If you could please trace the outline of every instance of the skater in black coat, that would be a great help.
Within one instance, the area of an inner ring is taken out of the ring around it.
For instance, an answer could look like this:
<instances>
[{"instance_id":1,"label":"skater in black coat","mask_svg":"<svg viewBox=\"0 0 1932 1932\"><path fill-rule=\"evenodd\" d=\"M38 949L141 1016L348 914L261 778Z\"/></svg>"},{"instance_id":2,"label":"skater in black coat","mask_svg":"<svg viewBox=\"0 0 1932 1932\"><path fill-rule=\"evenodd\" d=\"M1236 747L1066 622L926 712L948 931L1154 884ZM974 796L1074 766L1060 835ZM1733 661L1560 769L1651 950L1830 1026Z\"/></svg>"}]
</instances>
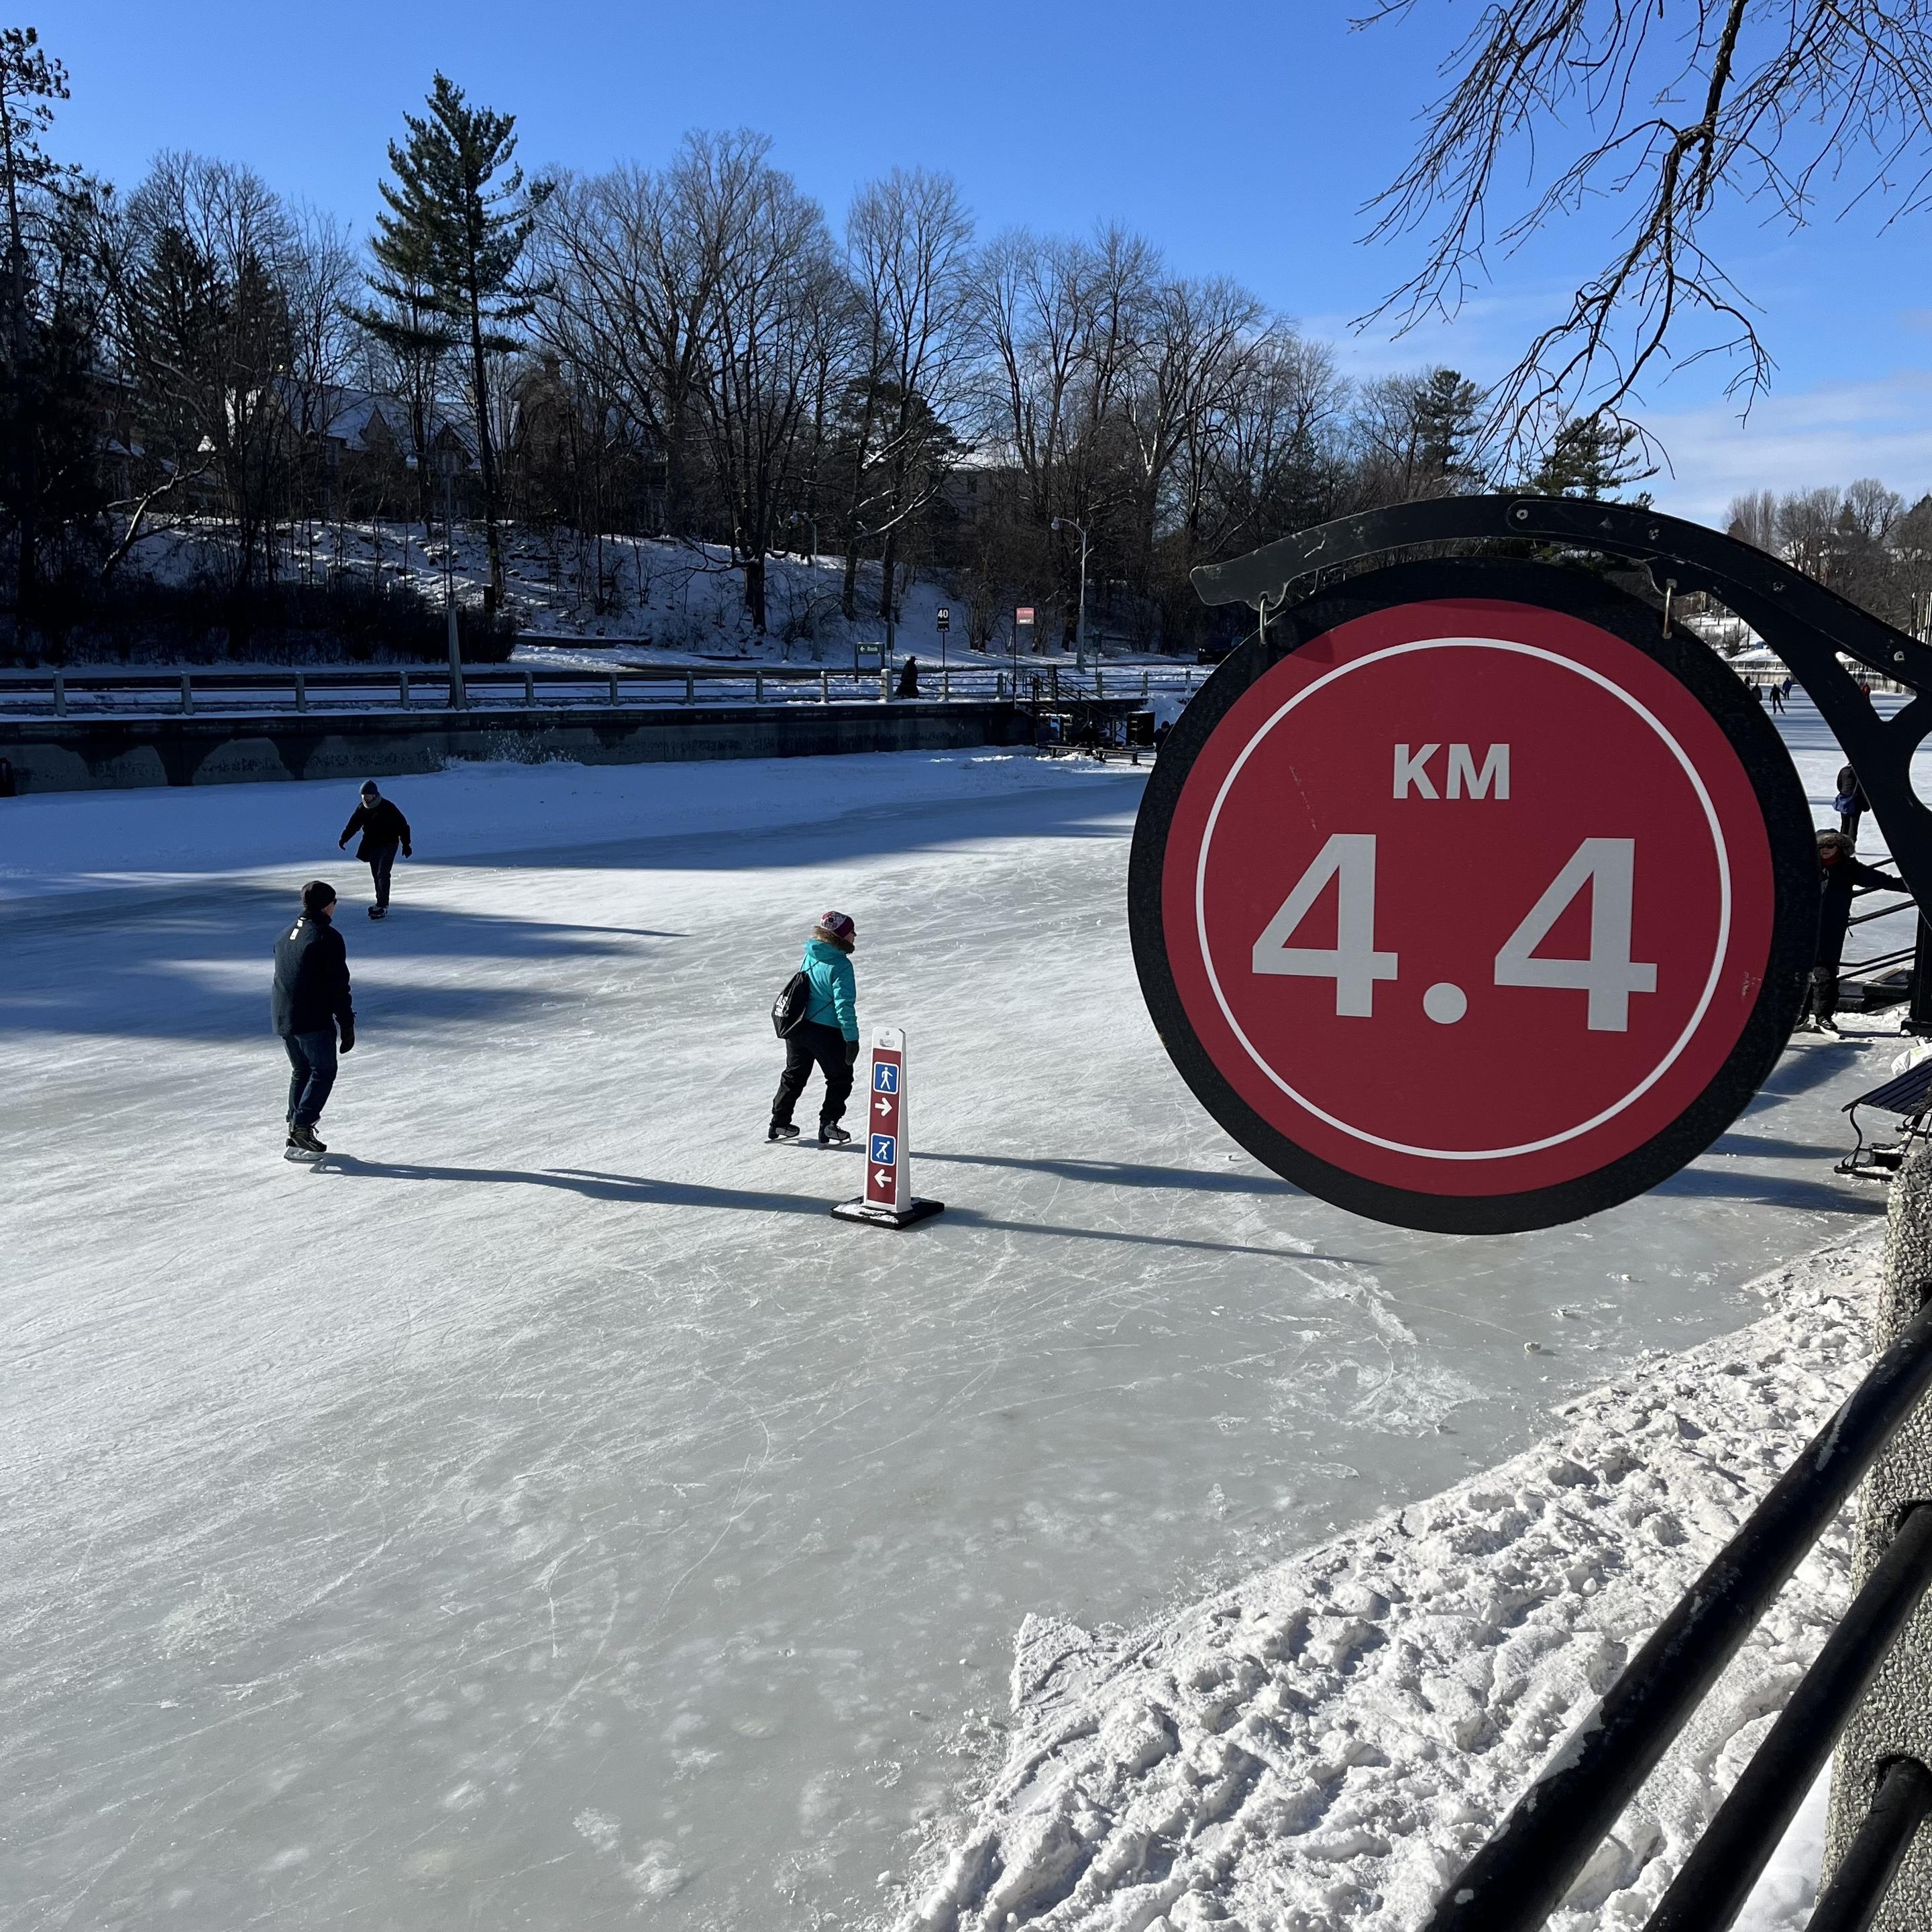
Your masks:
<instances>
[{"instance_id":1,"label":"skater in black coat","mask_svg":"<svg viewBox=\"0 0 1932 1932\"><path fill-rule=\"evenodd\" d=\"M355 1022L346 946L332 922L337 894L327 883L315 880L302 886L301 916L277 938L272 1003L272 1029L283 1040L292 1071L287 1106L287 1151L292 1155L318 1155L327 1151L315 1131L337 1076L337 1046L346 1054L355 1045Z\"/></svg>"},{"instance_id":2,"label":"skater in black coat","mask_svg":"<svg viewBox=\"0 0 1932 1932\"><path fill-rule=\"evenodd\" d=\"M896 689L896 695L902 698L916 699L920 695L918 683L918 664L916 656L909 656L902 666Z\"/></svg>"},{"instance_id":3,"label":"skater in black coat","mask_svg":"<svg viewBox=\"0 0 1932 1932\"><path fill-rule=\"evenodd\" d=\"M361 802L338 839L339 850L359 830L362 836L356 856L370 867L376 898L368 914L373 920L386 918L389 902L392 873L398 846L405 858L412 856L410 828L406 818L392 802L382 798L375 782L370 780L361 787Z\"/></svg>"},{"instance_id":4,"label":"skater in black coat","mask_svg":"<svg viewBox=\"0 0 1932 1932\"><path fill-rule=\"evenodd\" d=\"M1900 880L1857 860L1853 839L1839 830L1819 832L1816 842L1820 871L1820 914L1815 962L1798 1024L1801 1030L1834 1031L1840 970L1855 893L1880 890L1904 891Z\"/></svg>"}]
</instances>

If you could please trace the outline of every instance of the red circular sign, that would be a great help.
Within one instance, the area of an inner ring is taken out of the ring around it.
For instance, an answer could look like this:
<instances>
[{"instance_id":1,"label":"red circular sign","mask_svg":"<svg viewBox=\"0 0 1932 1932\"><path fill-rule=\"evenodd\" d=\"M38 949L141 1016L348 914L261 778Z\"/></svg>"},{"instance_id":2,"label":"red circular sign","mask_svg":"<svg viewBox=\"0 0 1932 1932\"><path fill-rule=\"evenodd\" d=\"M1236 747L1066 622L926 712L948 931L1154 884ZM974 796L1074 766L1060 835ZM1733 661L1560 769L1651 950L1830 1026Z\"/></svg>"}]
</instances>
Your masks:
<instances>
[{"instance_id":1,"label":"red circular sign","mask_svg":"<svg viewBox=\"0 0 1932 1932\"><path fill-rule=\"evenodd\" d=\"M1500 1225L1533 1225L1580 1210L1571 1190L1670 1137L1730 1067L1762 1006L1780 922L1780 896L1760 782L1708 704L1648 650L1573 611L1514 598L1450 596L1402 602L1338 622L1252 677L1195 745L1167 819L1157 879L1161 945L1186 1035L1227 1091L1308 1165L1276 1163L1317 1190L1323 1168L1394 1196L1466 1202L1472 1211L1388 1214L1442 1226L1489 1226L1478 1202L1509 1197Z\"/></svg>"}]
</instances>

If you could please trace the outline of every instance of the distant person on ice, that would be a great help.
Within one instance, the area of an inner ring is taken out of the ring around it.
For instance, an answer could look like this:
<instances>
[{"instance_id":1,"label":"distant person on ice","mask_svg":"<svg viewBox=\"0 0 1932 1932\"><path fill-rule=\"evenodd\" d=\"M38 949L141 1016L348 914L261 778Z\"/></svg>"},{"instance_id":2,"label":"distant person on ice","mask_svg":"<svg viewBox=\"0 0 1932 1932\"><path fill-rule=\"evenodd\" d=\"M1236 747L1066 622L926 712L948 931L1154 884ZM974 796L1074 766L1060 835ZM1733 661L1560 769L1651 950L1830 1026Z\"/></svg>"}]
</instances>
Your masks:
<instances>
[{"instance_id":1,"label":"distant person on ice","mask_svg":"<svg viewBox=\"0 0 1932 1932\"><path fill-rule=\"evenodd\" d=\"M1835 1022L1840 970L1855 892L1877 890L1904 890L1901 881L1856 859L1854 841L1840 830L1826 830L1816 834L1820 874L1820 913L1815 962L1798 1028L1800 1030L1838 1032Z\"/></svg>"},{"instance_id":2,"label":"distant person on ice","mask_svg":"<svg viewBox=\"0 0 1932 1932\"><path fill-rule=\"evenodd\" d=\"M287 1106L287 1152L318 1156L327 1150L315 1131L337 1076L338 1034L340 1052L352 1051L355 1037L350 978L344 940L332 924L337 893L327 883L314 880L302 887L302 916L277 939L272 1004L272 1029L282 1039L292 1070Z\"/></svg>"},{"instance_id":3,"label":"distant person on ice","mask_svg":"<svg viewBox=\"0 0 1932 1932\"><path fill-rule=\"evenodd\" d=\"M411 833L408 822L394 802L382 798L374 781L368 781L361 788L360 802L338 841L340 850L358 830L362 835L356 857L370 866L376 897L368 916L373 920L385 919L389 902L392 874L398 845L404 857L412 856Z\"/></svg>"},{"instance_id":4,"label":"distant person on ice","mask_svg":"<svg viewBox=\"0 0 1932 1932\"><path fill-rule=\"evenodd\" d=\"M825 1087L818 1137L821 1145L848 1142L852 1136L839 1124L850 1092L859 1048L855 978L850 957L856 944L855 922L842 912L828 911L821 916L806 945L799 970L806 975L811 988L803 1020L785 1037L786 1063L773 1102L767 1139L779 1142L798 1137L792 1114L815 1063L824 1076Z\"/></svg>"},{"instance_id":5,"label":"distant person on ice","mask_svg":"<svg viewBox=\"0 0 1932 1932\"><path fill-rule=\"evenodd\" d=\"M916 699L920 694L918 686L918 665L916 656L908 656L902 668L896 692L898 698Z\"/></svg>"}]
</instances>

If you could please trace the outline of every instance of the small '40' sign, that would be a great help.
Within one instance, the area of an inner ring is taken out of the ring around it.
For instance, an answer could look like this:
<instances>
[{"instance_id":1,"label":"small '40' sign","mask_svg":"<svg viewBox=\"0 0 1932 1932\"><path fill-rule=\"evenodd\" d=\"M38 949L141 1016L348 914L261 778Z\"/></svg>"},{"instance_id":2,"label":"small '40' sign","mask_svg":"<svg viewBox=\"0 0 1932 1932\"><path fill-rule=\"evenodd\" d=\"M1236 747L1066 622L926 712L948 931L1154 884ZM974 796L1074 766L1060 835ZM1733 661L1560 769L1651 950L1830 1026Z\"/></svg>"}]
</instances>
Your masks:
<instances>
[{"instance_id":1,"label":"small '40' sign","mask_svg":"<svg viewBox=\"0 0 1932 1932\"><path fill-rule=\"evenodd\" d=\"M1228 1132L1277 1172L1314 1193L1375 1219L1450 1232L1496 1233L1554 1224L1603 1209L1654 1185L1708 1147L1754 1094L1788 1037L1815 944L1816 875L1808 812L1787 754L1759 705L1695 638L1664 635L1658 613L1587 572L1479 559L1397 566L1356 579L1289 610L1226 661L1173 729L1148 789L1133 842L1130 912L1138 975L1161 1038L1192 1090Z\"/></svg>"}]
</instances>

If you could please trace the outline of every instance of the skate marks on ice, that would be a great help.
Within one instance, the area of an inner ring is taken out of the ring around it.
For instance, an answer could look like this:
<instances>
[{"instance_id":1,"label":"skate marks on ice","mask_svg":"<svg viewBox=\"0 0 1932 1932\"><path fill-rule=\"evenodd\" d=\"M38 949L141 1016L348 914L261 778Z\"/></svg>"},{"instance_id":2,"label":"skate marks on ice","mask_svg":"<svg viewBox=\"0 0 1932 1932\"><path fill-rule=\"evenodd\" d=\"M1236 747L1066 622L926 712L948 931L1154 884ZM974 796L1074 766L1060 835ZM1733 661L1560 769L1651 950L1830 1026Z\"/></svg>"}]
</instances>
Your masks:
<instances>
[{"instance_id":1,"label":"skate marks on ice","mask_svg":"<svg viewBox=\"0 0 1932 1932\"><path fill-rule=\"evenodd\" d=\"M1013 1666L1016 1733L975 1812L898 1922L903 1932L1102 1932L1102 1928L1351 1928L1351 1932L1408 1932L1640 1643L1863 1371L1874 1237L1859 1234L1764 1283L1776 1312L1741 1334L1650 1361L1562 1408L1560 1432L1498 1468L1283 1564L1139 1633L1094 1637L1062 1619L1028 1618ZM1807 1562L1551 1922L1556 1932L1641 1922L1822 1643L1848 1593L1849 1524L1842 1518ZM1790 1912L1808 1910L1815 1851L1792 1844L1765 1884ZM1744 1922L1761 1929L1802 1922L1765 1906Z\"/></svg>"},{"instance_id":2,"label":"skate marks on ice","mask_svg":"<svg viewBox=\"0 0 1932 1932\"><path fill-rule=\"evenodd\" d=\"M300 1164L320 1174L400 1181L532 1186L562 1190L593 1200L650 1207L721 1210L825 1216L828 1206L822 1194L784 1193L568 1168L537 1171L448 1166L384 1162L332 1150L323 1156L302 1156ZM1186 1252L1254 1256L1268 1258L1326 1260L1349 1266L1342 1258L1303 1256L1295 1249L1155 1235L1118 1228L1091 1228L996 1217L962 1208L950 1215L952 1226L991 1233L1101 1242ZM814 1142L814 1153L836 1152Z\"/></svg>"},{"instance_id":3,"label":"skate marks on ice","mask_svg":"<svg viewBox=\"0 0 1932 1932\"><path fill-rule=\"evenodd\" d=\"M344 1178L448 1184L532 1186L567 1191L592 1200L643 1206L824 1216L826 1204L820 1197L570 1169L532 1171L385 1162L332 1152L316 1163L313 1171Z\"/></svg>"},{"instance_id":4,"label":"skate marks on ice","mask_svg":"<svg viewBox=\"0 0 1932 1932\"><path fill-rule=\"evenodd\" d=\"M919 1160L1040 1174L1064 1180L1100 1186L1177 1190L1193 1194L1228 1193L1302 1198L1302 1190L1269 1172L1240 1172L1230 1164L1217 1171L1101 1160L1046 1157L1023 1158L980 1154L934 1151L917 1149Z\"/></svg>"}]
</instances>

